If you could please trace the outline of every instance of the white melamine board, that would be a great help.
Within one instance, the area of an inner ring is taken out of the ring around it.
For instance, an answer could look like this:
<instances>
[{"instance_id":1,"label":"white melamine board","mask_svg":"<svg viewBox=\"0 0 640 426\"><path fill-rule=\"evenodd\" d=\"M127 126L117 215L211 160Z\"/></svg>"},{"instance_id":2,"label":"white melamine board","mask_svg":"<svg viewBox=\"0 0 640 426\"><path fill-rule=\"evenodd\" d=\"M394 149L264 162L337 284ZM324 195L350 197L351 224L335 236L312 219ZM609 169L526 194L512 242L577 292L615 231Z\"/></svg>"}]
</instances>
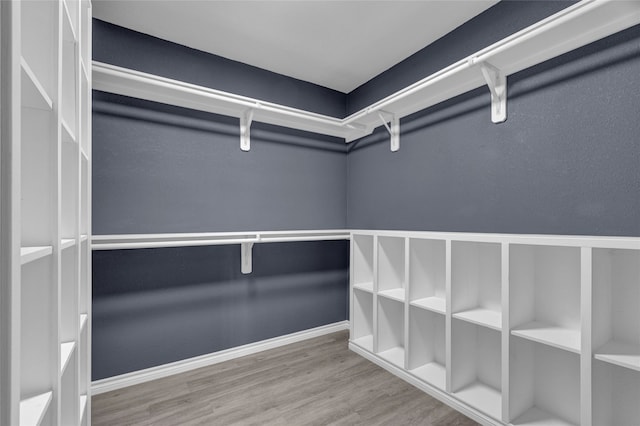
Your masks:
<instances>
[{"instance_id":1,"label":"white melamine board","mask_svg":"<svg viewBox=\"0 0 640 426\"><path fill-rule=\"evenodd\" d=\"M80 314L79 321L79 330L82 332L86 324L88 316L86 315L88 314Z\"/></svg>"},{"instance_id":2,"label":"white melamine board","mask_svg":"<svg viewBox=\"0 0 640 426\"><path fill-rule=\"evenodd\" d=\"M422 380L443 390L445 389L445 370L446 360L445 345L446 325L445 316L419 308L411 306L409 312L408 361L407 370Z\"/></svg>"},{"instance_id":3,"label":"white melamine board","mask_svg":"<svg viewBox=\"0 0 640 426\"><path fill-rule=\"evenodd\" d=\"M352 243L353 245L353 275L354 285L360 284L371 283L373 286L373 257L374 239L372 236L364 235L353 235Z\"/></svg>"},{"instance_id":4,"label":"white melamine board","mask_svg":"<svg viewBox=\"0 0 640 426\"><path fill-rule=\"evenodd\" d=\"M76 346L76 342L65 342L60 345L60 372L64 372L72 356Z\"/></svg>"},{"instance_id":5,"label":"white melamine board","mask_svg":"<svg viewBox=\"0 0 640 426\"><path fill-rule=\"evenodd\" d=\"M579 354L581 350L580 330L566 328L538 322L530 322L512 330L512 335L520 337L561 349L570 351Z\"/></svg>"},{"instance_id":6,"label":"white melamine board","mask_svg":"<svg viewBox=\"0 0 640 426\"><path fill-rule=\"evenodd\" d=\"M60 106L61 117L68 127L72 135L78 135L77 126L78 119L77 115L78 109L77 95L78 91L78 70L79 68L77 60L76 45L74 41L74 36L68 21L63 19L63 32L62 55L61 59L62 65L61 108Z\"/></svg>"},{"instance_id":7,"label":"white melamine board","mask_svg":"<svg viewBox=\"0 0 640 426\"><path fill-rule=\"evenodd\" d=\"M491 328L500 331L502 328L502 317L501 312L489 309L481 308L475 308L454 314L453 315L454 318L466 321L475 324Z\"/></svg>"},{"instance_id":8,"label":"white melamine board","mask_svg":"<svg viewBox=\"0 0 640 426\"><path fill-rule=\"evenodd\" d=\"M537 343L517 338L511 338L510 343L510 416L514 425L580 424L580 357L573 353Z\"/></svg>"},{"instance_id":9,"label":"white melamine board","mask_svg":"<svg viewBox=\"0 0 640 426\"><path fill-rule=\"evenodd\" d=\"M595 358L599 360L623 367L632 369L640 372L640 345L631 344L613 341L610 342L601 347L596 351Z\"/></svg>"},{"instance_id":10,"label":"white melamine board","mask_svg":"<svg viewBox=\"0 0 640 426\"><path fill-rule=\"evenodd\" d=\"M446 312L446 299L443 297L438 297L434 296L415 300L411 302L411 305L420 308L444 315Z\"/></svg>"},{"instance_id":11,"label":"white melamine board","mask_svg":"<svg viewBox=\"0 0 640 426\"><path fill-rule=\"evenodd\" d=\"M497 419L501 418L502 407L501 402L501 334L495 330L454 319L452 323L452 363L451 367L452 373L452 384L451 389L454 395L483 412Z\"/></svg>"},{"instance_id":12,"label":"white melamine board","mask_svg":"<svg viewBox=\"0 0 640 426\"><path fill-rule=\"evenodd\" d=\"M23 265L29 263L47 256L51 255L53 250L52 246L39 246L37 247L21 247L21 264Z\"/></svg>"},{"instance_id":13,"label":"white melamine board","mask_svg":"<svg viewBox=\"0 0 640 426\"><path fill-rule=\"evenodd\" d=\"M84 395L80 395L79 406L79 419L82 423L86 409L87 401L87 396L86 394Z\"/></svg>"},{"instance_id":14,"label":"white melamine board","mask_svg":"<svg viewBox=\"0 0 640 426\"><path fill-rule=\"evenodd\" d=\"M51 301L54 297L53 286L53 257L47 257L35 262L22 266L21 279L21 305L20 316L21 324L20 355L20 394L22 398L43 393L54 388L53 378L57 371L58 365L54 365L57 359L57 336L52 332L57 320L54 316L55 311Z\"/></svg>"},{"instance_id":15,"label":"white melamine board","mask_svg":"<svg viewBox=\"0 0 640 426\"><path fill-rule=\"evenodd\" d=\"M64 10L64 15L63 20L65 20L71 25L71 29L73 34L74 41L77 37L76 37L78 25L80 2L79 0L63 0Z\"/></svg>"},{"instance_id":16,"label":"white melamine board","mask_svg":"<svg viewBox=\"0 0 640 426\"><path fill-rule=\"evenodd\" d=\"M80 313L85 313L89 312L90 288L91 277L90 276L90 260L91 262L90 253L89 242L86 240L80 243L80 255L79 257L80 261L79 292L79 304L78 308Z\"/></svg>"},{"instance_id":17,"label":"white melamine board","mask_svg":"<svg viewBox=\"0 0 640 426\"><path fill-rule=\"evenodd\" d=\"M52 245L55 213L54 198L56 181L55 176L56 143L54 119L53 111L40 110L31 108L22 108L21 127L22 142L21 143L21 234L22 246L29 246Z\"/></svg>"},{"instance_id":18,"label":"white melamine board","mask_svg":"<svg viewBox=\"0 0 640 426\"><path fill-rule=\"evenodd\" d=\"M371 293L363 291L355 290L353 295L352 334L351 338L355 341L357 341L362 338L373 337L373 296Z\"/></svg>"},{"instance_id":19,"label":"white melamine board","mask_svg":"<svg viewBox=\"0 0 640 426\"><path fill-rule=\"evenodd\" d=\"M378 237L378 278L377 283L379 292L396 288L405 288L405 239L393 237Z\"/></svg>"},{"instance_id":20,"label":"white melamine board","mask_svg":"<svg viewBox=\"0 0 640 426\"><path fill-rule=\"evenodd\" d=\"M63 250L64 250L75 246L76 240L72 238L63 238L62 240L61 238L60 249Z\"/></svg>"},{"instance_id":21,"label":"white melamine board","mask_svg":"<svg viewBox=\"0 0 640 426\"><path fill-rule=\"evenodd\" d=\"M404 369L404 303L390 299L382 298L378 298L378 304L377 351L379 355L398 366ZM399 355L402 351L402 359L400 360Z\"/></svg>"},{"instance_id":22,"label":"white melamine board","mask_svg":"<svg viewBox=\"0 0 640 426\"><path fill-rule=\"evenodd\" d=\"M532 330L531 338L545 339L549 337L549 344L574 348L576 344L572 330L580 332L580 295L581 289L580 270L580 247L539 246L511 244L510 249L510 320L512 329ZM567 329L567 337L572 339L564 343L565 336L562 329ZM578 337L577 346L579 352L580 342Z\"/></svg>"},{"instance_id":23,"label":"white melamine board","mask_svg":"<svg viewBox=\"0 0 640 426\"><path fill-rule=\"evenodd\" d=\"M58 5L53 1L25 1L20 4L21 26L21 53L24 60L28 65L37 80L51 99L55 92L57 58L56 29L57 31Z\"/></svg>"},{"instance_id":24,"label":"white melamine board","mask_svg":"<svg viewBox=\"0 0 640 426\"><path fill-rule=\"evenodd\" d=\"M501 296L501 244L456 241L452 241L451 258L452 313L464 312L478 308L500 312L502 307Z\"/></svg>"},{"instance_id":25,"label":"white melamine board","mask_svg":"<svg viewBox=\"0 0 640 426\"><path fill-rule=\"evenodd\" d=\"M353 285L354 289L356 289L373 293L374 289L373 282L365 282L361 283L354 283Z\"/></svg>"},{"instance_id":26,"label":"white melamine board","mask_svg":"<svg viewBox=\"0 0 640 426\"><path fill-rule=\"evenodd\" d=\"M52 399L52 392L50 391L24 399L20 401L20 413L19 417L21 426L38 426L43 422Z\"/></svg>"},{"instance_id":27,"label":"white melamine board","mask_svg":"<svg viewBox=\"0 0 640 426\"><path fill-rule=\"evenodd\" d=\"M74 142L67 140L63 138L61 149L61 191L62 195L61 200L61 227L60 231L63 238L69 238L74 239L77 231L79 200L79 191L78 180L79 172L78 168L79 164L79 158L78 145Z\"/></svg>"},{"instance_id":28,"label":"white melamine board","mask_svg":"<svg viewBox=\"0 0 640 426\"><path fill-rule=\"evenodd\" d=\"M397 301L404 302L405 300L405 290L402 288L397 288L395 289L387 290L379 292L378 294L379 296L389 298Z\"/></svg>"},{"instance_id":29,"label":"white melamine board","mask_svg":"<svg viewBox=\"0 0 640 426\"><path fill-rule=\"evenodd\" d=\"M75 343L73 343L73 348L69 354L67 366L62 371L60 387L60 411L61 425L75 425L79 424L78 413L79 415L79 403L78 378L77 351L74 351L75 347Z\"/></svg>"},{"instance_id":30,"label":"white melamine board","mask_svg":"<svg viewBox=\"0 0 640 426\"><path fill-rule=\"evenodd\" d=\"M23 58L21 62L22 73L21 80L21 102L24 107L47 110L52 110L52 103L51 99L35 74Z\"/></svg>"},{"instance_id":31,"label":"white melamine board","mask_svg":"<svg viewBox=\"0 0 640 426\"><path fill-rule=\"evenodd\" d=\"M410 301L415 301L430 298L439 298L444 301L446 294L445 284L446 274L445 270L446 262L445 256L446 252L446 242L443 240L435 240L411 238L409 241L409 277L408 277L410 296Z\"/></svg>"},{"instance_id":32,"label":"white melamine board","mask_svg":"<svg viewBox=\"0 0 640 426\"><path fill-rule=\"evenodd\" d=\"M60 264L61 270L60 293L60 337L61 341L74 341L77 339L78 319L79 314L78 307L78 278L77 255L77 248L75 247L62 251Z\"/></svg>"},{"instance_id":33,"label":"white melamine board","mask_svg":"<svg viewBox=\"0 0 640 426\"><path fill-rule=\"evenodd\" d=\"M365 349L371 352L373 352L373 335L365 335L365 336L352 340L352 342Z\"/></svg>"},{"instance_id":34,"label":"white melamine board","mask_svg":"<svg viewBox=\"0 0 640 426\"><path fill-rule=\"evenodd\" d=\"M636 425L640 417L640 372L600 362L595 362L593 370L593 425L601 426Z\"/></svg>"}]
</instances>

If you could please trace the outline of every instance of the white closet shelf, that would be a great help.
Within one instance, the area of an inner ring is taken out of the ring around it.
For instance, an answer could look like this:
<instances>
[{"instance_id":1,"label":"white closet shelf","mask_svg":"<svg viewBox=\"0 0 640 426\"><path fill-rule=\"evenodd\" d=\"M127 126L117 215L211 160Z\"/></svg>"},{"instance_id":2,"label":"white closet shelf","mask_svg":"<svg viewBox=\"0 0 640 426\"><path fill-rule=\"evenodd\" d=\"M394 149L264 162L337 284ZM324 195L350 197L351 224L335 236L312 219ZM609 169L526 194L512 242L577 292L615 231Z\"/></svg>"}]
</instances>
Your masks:
<instances>
[{"instance_id":1,"label":"white closet shelf","mask_svg":"<svg viewBox=\"0 0 640 426\"><path fill-rule=\"evenodd\" d=\"M64 31L65 35L65 40L71 42L77 42L76 32L70 12L67 4L69 0L63 0L63 13L64 17L63 20L66 24L68 31Z\"/></svg>"},{"instance_id":2,"label":"white closet shelf","mask_svg":"<svg viewBox=\"0 0 640 426\"><path fill-rule=\"evenodd\" d=\"M87 401L87 395L80 395L79 404L79 421L82 423L83 418L86 411Z\"/></svg>"},{"instance_id":3,"label":"white closet shelf","mask_svg":"<svg viewBox=\"0 0 640 426\"><path fill-rule=\"evenodd\" d=\"M84 148L82 146L81 148L81 153L83 161L89 162L87 161L89 161L87 153L86 153Z\"/></svg>"},{"instance_id":4,"label":"white closet shelf","mask_svg":"<svg viewBox=\"0 0 640 426\"><path fill-rule=\"evenodd\" d=\"M60 352L61 356L60 360L61 362L60 369L62 374L65 370L72 355L75 348L76 344L75 342L65 342L60 345Z\"/></svg>"},{"instance_id":5,"label":"white closet shelf","mask_svg":"<svg viewBox=\"0 0 640 426\"><path fill-rule=\"evenodd\" d=\"M367 135L385 122L396 122L401 118L487 84L484 74L489 67L502 78L560 55L640 23L640 2L584 0L563 10L449 66L343 119L332 117L233 94L200 86L93 61L92 77L94 89L142 99L241 118L244 127L250 126L251 120L344 138L347 143ZM398 130L393 125L388 129L394 133Z\"/></svg>"},{"instance_id":6,"label":"white closet shelf","mask_svg":"<svg viewBox=\"0 0 640 426\"><path fill-rule=\"evenodd\" d=\"M21 247L21 264L23 265L36 260L47 256L52 254L53 250L52 246L31 246L29 247Z\"/></svg>"},{"instance_id":7,"label":"white closet shelf","mask_svg":"<svg viewBox=\"0 0 640 426\"><path fill-rule=\"evenodd\" d=\"M373 293L373 282L369 282L358 283L354 284L354 288L360 290L365 291L371 293Z\"/></svg>"},{"instance_id":8,"label":"white closet shelf","mask_svg":"<svg viewBox=\"0 0 640 426\"><path fill-rule=\"evenodd\" d=\"M419 379L427 383L443 390L445 389L446 379L446 370L445 366L437 362L430 362L414 369L408 371Z\"/></svg>"},{"instance_id":9,"label":"white closet shelf","mask_svg":"<svg viewBox=\"0 0 640 426\"><path fill-rule=\"evenodd\" d=\"M62 133L62 137L63 141L69 142L75 144L77 140L75 135L67 123L64 118L61 117L61 126L63 131Z\"/></svg>"},{"instance_id":10,"label":"white closet shelf","mask_svg":"<svg viewBox=\"0 0 640 426\"><path fill-rule=\"evenodd\" d=\"M512 423L513 425L522 426L578 426L574 424L561 419L548 412L537 407L534 407L528 410L514 421Z\"/></svg>"},{"instance_id":11,"label":"white closet shelf","mask_svg":"<svg viewBox=\"0 0 640 426\"><path fill-rule=\"evenodd\" d=\"M388 290L380 291L377 295L393 300L401 302L405 302L405 293L406 295L405 289L401 288L397 288Z\"/></svg>"},{"instance_id":12,"label":"white closet shelf","mask_svg":"<svg viewBox=\"0 0 640 426\"><path fill-rule=\"evenodd\" d=\"M440 314L446 314L446 301L443 297L432 296L415 300L410 303L413 306L431 311Z\"/></svg>"},{"instance_id":13,"label":"white closet shelf","mask_svg":"<svg viewBox=\"0 0 640 426\"><path fill-rule=\"evenodd\" d=\"M351 341L364 349L365 349L371 352L373 351L373 335L367 335Z\"/></svg>"},{"instance_id":14,"label":"white closet shelf","mask_svg":"<svg viewBox=\"0 0 640 426\"><path fill-rule=\"evenodd\" d=\"M67 248L75 246L76 240L72 238L64 238L62 239L61 240L61 249L63 250Z\"/></svg>"},{"instance_id":15,"label":"white closet shelf","mask_svg":"<svg viewBox=\"0 0 640 426\"><path fill-rule=\"evenodd\" d=\"M92 250L110 250L129 249L195 246L277 242L350 240L350 233L346 230L318 230L306 231L281 231L247 232L196 233L170 234L136 234L114 235L92 235Z\"/></svg>"},{"instance_id":16,"label":"white closet shelf","mask_svg":"<svg viewBox=\"0 0 640 426\"><path fill-rule=\"evenodd\" d=\"M511 334L525 339L544 344L560 349L569 351L580 355L580 347L581 341L580 330L567 328L534 321L515 328L511 332Z\"/></svg>"},{"instance_id":17,"label":"white closet shelf","mask_svg":"<svg viewBox=\"0 0 640 426\"><path fill-rule=\"evenodd\" d=\"M40 425L44 417L52 399L53 392L51 391L28 398L20 401L20 426L36 426Z\"/></svg>"},{"instance_id":18,"label":"white closet shelf","mask_svg":"<svg viewBox=\"0 0 640 426\"><path fill-rule=\"evenodd\" d=\"M594 357L599 360L619 366L635 370L640 372L640 345L616 341L611 340L596 351Z\"/></svg>"},{"instance_id":19,"label":"white closet shelf","mask_svg":"<svg viewBox=\"0 0 640 426\"><path fill-rule=\"evenodd\" d=\"M28 107L45 110L51 110L53 104L51 99L42 85L39 81L35 74L27 63L24 58L21 58L22 82L21 93L23 105Z\"/></svg>"},{"instance_id":20,"label":"white closet shelf","mask_svg":"<svg viewBox=\"0 0 640 426\"><path fill-rule=\"evenodd\" d=\"M88 315L86 314L80 314L79 323L79 328L80 332L82 332L86 324L88 317Z\"/></svg>"},{"instance_id":21,"label":"white closet shelf","mask_svg":"<svg viewBox=\"0 0 640 426\"><path fill-rule=\"evenodd\" d=\"M88 240L88 238L87 234L82 234L80 238L80 241L83 242Z\"/></svg>"},{"instance_id":22,"label":"white closet shelf","mask_svg":"<svg viewBox=\"0 0 640 426\"><path fill-rule=\"evenodd\" d=\"M403 347L392 347L394 348L387 349L378 353L378 356L395 365L401 368L404 368L404 363L405 351Z\"/></svg>"},{"instance_id":23,"label":"white closet shelf","mask_svg":"<svg viewBox=\"0 0 640 426\"><path fill-rule=\"evenodd\" d=\"M453 318L459 319L465 321L478 325L490 328L499 331L502 329L502 316L500 312L494 310L483 308L472 308L474 309L467 310L453 314Z\"/></svg>"},{"instance_id":24,"label":"white closet shelf","mask_svg":"<svg viewBox=\"0 0 640 426\"><path fill-rule=\"evenodd\" d=\"M473 407L482 411L496 419L501 419L502 401L502 395L500 391L481 382L475 382L464 387L453 395Z\"/></svg>"}]
</instances>

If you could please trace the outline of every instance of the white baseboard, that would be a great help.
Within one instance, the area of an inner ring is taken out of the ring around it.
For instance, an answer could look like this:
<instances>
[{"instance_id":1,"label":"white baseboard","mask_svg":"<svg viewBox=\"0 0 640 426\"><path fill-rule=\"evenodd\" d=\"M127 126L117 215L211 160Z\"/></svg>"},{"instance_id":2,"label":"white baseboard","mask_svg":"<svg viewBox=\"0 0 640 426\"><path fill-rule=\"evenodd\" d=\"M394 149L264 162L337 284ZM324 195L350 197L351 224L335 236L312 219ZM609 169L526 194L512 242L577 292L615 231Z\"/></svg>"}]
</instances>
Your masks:
<instances>
[{"instance_id":1,"label":"white baseboard","mask_svg":"<svg viewBox=\"0 0 640 426\"><path fill-rule=\"evenodd\" d=\"M271 349L298 342L336 332L349 329L349 321L340 322L269 339L217 352L145 369L94 381L91 385L91 394L95 395L115 390L188 371Z\"/></svg>"}]
</instances>

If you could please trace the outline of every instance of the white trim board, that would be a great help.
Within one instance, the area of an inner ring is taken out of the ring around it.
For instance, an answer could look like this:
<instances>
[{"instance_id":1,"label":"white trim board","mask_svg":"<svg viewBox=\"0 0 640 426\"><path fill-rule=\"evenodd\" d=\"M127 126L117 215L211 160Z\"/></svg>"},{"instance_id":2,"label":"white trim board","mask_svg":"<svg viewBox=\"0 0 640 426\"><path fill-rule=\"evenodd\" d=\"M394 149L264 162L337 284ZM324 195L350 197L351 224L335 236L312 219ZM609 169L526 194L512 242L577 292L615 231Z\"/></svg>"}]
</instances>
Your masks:
<instances>
[{"instance_id":1,"label":"white trim board","mask_svg":"<svg viewBox=\"0 0 640 426\"><path fill-rule=\"evenodd\" d=\"M349 321L343 321L335 323L265 340L179 361L98 380L91 383L91 394L96 395L162 378L208 366L275 348L344 330L349 330Z\"/></svg>"}]
</instances>

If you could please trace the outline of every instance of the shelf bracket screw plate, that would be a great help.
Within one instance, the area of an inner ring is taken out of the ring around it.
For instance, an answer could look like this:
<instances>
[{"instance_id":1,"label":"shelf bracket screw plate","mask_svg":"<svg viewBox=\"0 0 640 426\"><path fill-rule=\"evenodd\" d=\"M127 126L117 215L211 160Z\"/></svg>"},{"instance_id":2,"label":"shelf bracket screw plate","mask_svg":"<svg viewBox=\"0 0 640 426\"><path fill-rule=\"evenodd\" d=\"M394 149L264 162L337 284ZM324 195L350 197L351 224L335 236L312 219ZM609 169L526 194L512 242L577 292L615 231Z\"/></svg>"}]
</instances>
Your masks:
<instances>
[{"instance_id":1,"label":"shelf bracket screw plate","mask_svg":"<svg viewBox=\"0 0 640 426\"><path fill-rule=\"evenodd\" d=\"M383 111L378 111L378 115L382 123L390 134L390 149L393 153L399 150L400 138L400 119L394 114L390 114L388 113L391 117L390 121L384 118Z\"/></svg>"},{"instance_id":2,"label":"shelf bracket screw plate","mask_svg":"<svg viewBox=\"0 0 640 426\"><path fill-rule=\"evenodd\" d=\"M250 107L244 114L240 119L240 146L241 150L246 152L250 150L250 130L253 119L254 109Z\"/></svg>"},{"instance_id":3,"label":"shelf bracket screw plate","mask_svg":"<svg viewBox=\"0 0 640 426\"><path fill-rule=\"evenodd\" d=\"M252 273L252 250L254 243L252 242L241 243L241 270L242 274L248 274Z\"/></svg>"},{"instance_id":4,"label":"shelf bracket screw plate","mask_svg":"<svg viewBox=\"0 0 640 426\"><path fill-rule=\"evenodd\" d=\"M480 69L491 94L491 117L493 123L500 123L505 121L507 117L507 92L506 75L500 70L487 62L480 62Z\"/></svg>"}]
</instances>

